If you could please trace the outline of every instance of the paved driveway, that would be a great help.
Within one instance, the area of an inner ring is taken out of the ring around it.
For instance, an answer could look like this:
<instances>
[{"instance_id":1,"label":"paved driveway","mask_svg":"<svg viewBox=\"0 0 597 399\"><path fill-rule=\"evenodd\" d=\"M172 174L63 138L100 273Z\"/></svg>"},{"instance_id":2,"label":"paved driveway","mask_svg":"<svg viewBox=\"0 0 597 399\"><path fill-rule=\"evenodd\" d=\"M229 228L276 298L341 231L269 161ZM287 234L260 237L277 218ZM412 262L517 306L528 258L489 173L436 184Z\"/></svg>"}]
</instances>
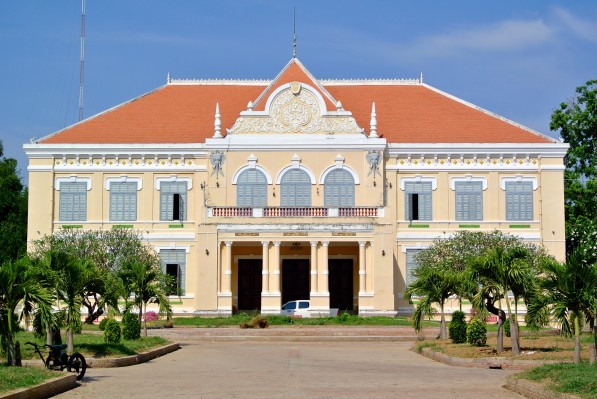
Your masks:
<instances>
[{"instance_id":1,"label":"paved driveway","mask_svg":"<svg viewBox=\"0 0 597 399\"><path fill-rule=\"evenodd\" d=\"M453 367L444 365L420 356L408 350L411 344L407 342L251 342L247 341L207 342L187 341L179 351L137 366L111 369L89 369L82 386L59 396L59 398L213 398L302 398L414 398L421 399L460 398L522 398L501 387L510 371Z\"/></svg>"}]
</instances>

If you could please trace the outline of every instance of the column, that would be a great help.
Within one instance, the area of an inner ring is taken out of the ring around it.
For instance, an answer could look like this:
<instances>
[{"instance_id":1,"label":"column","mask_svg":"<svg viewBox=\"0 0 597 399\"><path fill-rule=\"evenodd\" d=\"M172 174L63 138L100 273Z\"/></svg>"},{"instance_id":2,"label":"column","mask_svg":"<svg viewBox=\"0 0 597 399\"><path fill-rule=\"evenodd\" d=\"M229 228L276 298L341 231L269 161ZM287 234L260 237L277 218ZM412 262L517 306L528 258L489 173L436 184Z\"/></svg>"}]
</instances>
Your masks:
<instances>
[{"instance_id":1,"label":"column","mask_svg":"<svg viewBox=\"0 0 597 399\"><path fill-rule=\"evenodd\" d=\"M232 248L231 250L232 242L227 240L225 243L223 260L222 269L223 274L221 280L221 293L231 293L232 257Z\"/></svg>"},{"instance_id":2,"label":"column","mask_svg":"<svg viewBox=\"0 0 597 399\"><path fill-rule=\"evenodd\" d=\"M359 247L359 295L360 295L366 292L366 262L365 249L366 241L358 241Z\"/></svg>"},{"instance_id":3,"label":"column","mask_svg":"<svg viewBox=\"0 0 597 399\"><path fill-rule=\"evenodd\" d=\"M271 266L270 271L270 291L273 293L280 293L280 248L281 242L273 242L274 247L273 248L273 252L271 261L270 266Z\"/></svg>"},{"instance_id":4,"label":"column","mask_svg":"<svg viewBox=\"0 0 597 399\"><path fill-rule=\"evenodd\" d=\"M311 249L311 257L310 255L311 268L310 273L311 277L310 281L311 285L310 288L311 294L318 292L318 288L317 279L318 279L317 272L317 249L318 241L310 241Z\"/></svg>"},{"instance_id":5,"label":"column","mask_svg":"<svg viewBox=\"0 0 597 399\"><path fill-rule=\"evenodd\" d=\"M365 270L366 272L366 287L365 291L372 293L373 291L373 268L374 264L373 260L375 256L374 247L374 242L370 240L369 244L368 259Z\"/></svg>"},{"instance_id":6,"label":"column","mask_svg":"<svg viewBox=\"0 0 597 399\"><path fill-rule=\"evenodd\" d=\"M269 241L262 241L262 279L262 292L265 293L269 292Z\"/></svg>"},{"instance_id":7,"label":"column","mask_svg":"<svg viewBox=\"0 0 597 399\"><path fill-rule=\"evenodd\" d=\"M321 273L322 277L320 291L322 293L329 293L328 282L329 273L328 266L328 253L329 241L324 241L326 242L322 242L322 259L323 265L322 263Z\"/></svg>"}]
</instances>

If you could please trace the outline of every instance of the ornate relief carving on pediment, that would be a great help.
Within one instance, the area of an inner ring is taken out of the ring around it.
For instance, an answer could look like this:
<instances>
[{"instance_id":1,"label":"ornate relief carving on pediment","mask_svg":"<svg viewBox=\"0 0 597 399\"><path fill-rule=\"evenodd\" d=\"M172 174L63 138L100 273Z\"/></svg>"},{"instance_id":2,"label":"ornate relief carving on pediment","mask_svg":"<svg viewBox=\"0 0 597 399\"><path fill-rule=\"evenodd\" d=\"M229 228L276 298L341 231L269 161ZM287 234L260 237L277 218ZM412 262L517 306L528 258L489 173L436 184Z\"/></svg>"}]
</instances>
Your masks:
<instances>
[{"instance_id":1,"label":"ornate relief carving on pediment","mask_svg":"<svg viewBox=\"0 0 597 399\"><path fill-rule=\"evenodd\" d=\"M249 110L242 112L232 128L228 130L228 134L257 133L360 133L364 132L357 124L351 113L343 110L328 112L322 97L312 88L298 82L294 82L282 86L272 94L266 105L266 111L257 111Z\"/></svg>"}]
</instances>

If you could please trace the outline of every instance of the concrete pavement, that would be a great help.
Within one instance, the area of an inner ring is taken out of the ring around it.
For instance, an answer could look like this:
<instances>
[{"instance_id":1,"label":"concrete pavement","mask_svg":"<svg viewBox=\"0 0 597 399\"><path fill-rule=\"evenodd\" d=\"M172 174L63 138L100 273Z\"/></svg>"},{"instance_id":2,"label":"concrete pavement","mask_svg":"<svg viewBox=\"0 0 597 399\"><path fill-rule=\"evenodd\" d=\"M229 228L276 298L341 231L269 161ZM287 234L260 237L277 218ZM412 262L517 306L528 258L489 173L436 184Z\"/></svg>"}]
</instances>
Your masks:
<instances>
[{"instance_id":1,"label":"concrete pavement","mask_svg":"<svg viewBox=\"0 0 597 399\"><path fill-rule=\"evenodd\" d=\"M517 394L501 388L511 371L452 367L435 362L409 351L412 342L284 342L244 341L210 342L206 340L187 340L181 342L183 349L143 364L119 369L89 369L81 387L57 396L59 398L125 398L129 399L162 397L175 398L302 398L415 398L419 399L458 398L522 398Z\"/></svg>"}]
</instances>

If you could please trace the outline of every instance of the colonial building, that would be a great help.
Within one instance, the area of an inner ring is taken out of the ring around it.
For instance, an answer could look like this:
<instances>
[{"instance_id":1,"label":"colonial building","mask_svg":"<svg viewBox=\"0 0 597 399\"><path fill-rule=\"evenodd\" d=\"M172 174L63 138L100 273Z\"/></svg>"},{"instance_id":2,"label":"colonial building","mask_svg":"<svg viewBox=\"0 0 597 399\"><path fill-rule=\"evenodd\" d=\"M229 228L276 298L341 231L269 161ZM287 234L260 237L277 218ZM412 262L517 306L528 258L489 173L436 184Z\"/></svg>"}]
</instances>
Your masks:
<instances>
[{"instance_id":1,"label":"colonial building","mask_svg":"<svg viewBox=\"0 0 597 399\"><path fill-rule=\"evenodd\" d=\"M168 80L166 85L23 147L29 158L29 241L65 228L101 229L131 228L140 230L162 258L165 270L175 278L183 296L173 298L176 312L212 314L257 309L264 313L277 313L285 301L308 298L316 309L340 308L368 315L411 311L402 297L414 266L413 255L439 237L446 237L458 230L490 231L497 229L545 246L556 258L564 258L563 158L568 146L427 85L421 80L318 80L294 57L273 80Z\"/></svg>"}]
</instances>

